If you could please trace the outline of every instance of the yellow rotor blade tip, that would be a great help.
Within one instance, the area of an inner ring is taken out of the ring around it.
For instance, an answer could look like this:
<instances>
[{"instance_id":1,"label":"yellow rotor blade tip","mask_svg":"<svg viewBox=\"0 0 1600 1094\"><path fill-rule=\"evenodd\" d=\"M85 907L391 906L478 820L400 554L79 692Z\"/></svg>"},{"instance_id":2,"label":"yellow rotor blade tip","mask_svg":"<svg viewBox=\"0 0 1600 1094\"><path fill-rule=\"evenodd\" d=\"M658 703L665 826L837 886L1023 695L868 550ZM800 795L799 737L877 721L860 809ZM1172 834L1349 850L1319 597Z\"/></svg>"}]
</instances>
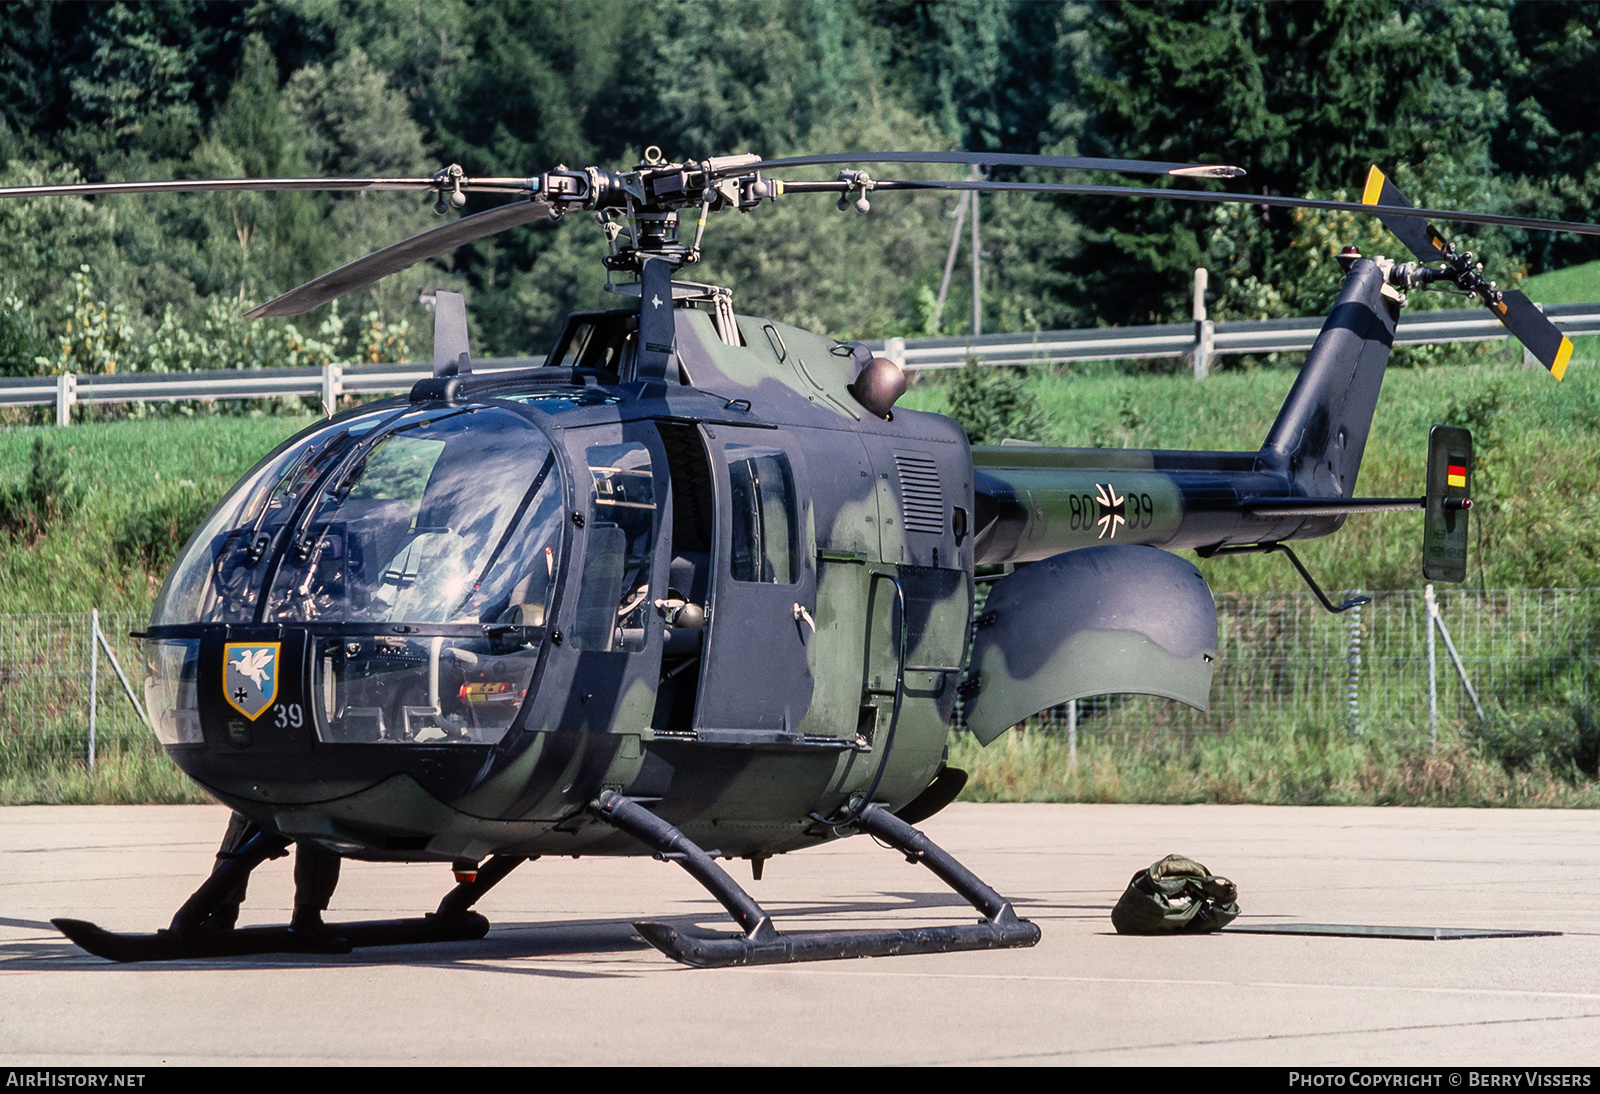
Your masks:
<instances>
[{"instance_id":1,"label":"yellow rotor blade tip","mask_svg":"<svg viewBox=\"0 0 1600 1094\"><path fill-rule=\"evenodd\" d=\"M1386 177L1377 166L1373 165L1369 171L1364 190L1362 200L1363 204L1374 205L1378 203Z\"/></svg>"},{"instance_id":2,"label":"yellow rotor blade tip","mask_svg":"<svg viewBox=\"0 0 1600 1094\"><path fill-rule=\"evenodd\" d=\"M1558 381L1562 380L1573 350L1573 343L1564 336L1550 369L1552 376Z\"/></svg>"}]
</instances>

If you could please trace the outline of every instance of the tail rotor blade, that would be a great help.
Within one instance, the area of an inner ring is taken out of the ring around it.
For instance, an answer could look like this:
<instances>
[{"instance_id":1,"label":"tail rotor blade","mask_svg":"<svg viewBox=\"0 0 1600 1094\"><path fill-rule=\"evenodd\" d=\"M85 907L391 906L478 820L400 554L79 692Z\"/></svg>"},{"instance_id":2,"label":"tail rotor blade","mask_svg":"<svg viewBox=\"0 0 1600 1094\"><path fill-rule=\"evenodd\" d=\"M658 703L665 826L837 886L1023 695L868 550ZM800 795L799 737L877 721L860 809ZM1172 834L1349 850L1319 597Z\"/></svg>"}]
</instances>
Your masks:
<instances>
[{"instance_id":1,"label":"tail rotor blade","mask_svg":"<svg viewBox=\"0 0 1600 1094\"><path fill-rule=\"evenodd\" d=\"M1525 294L1516 290L1507 290L1500 293L1500 300L1488 305L1503 324L1550 372L1558 382L1563 378L1573 350L1573 344L1538 308Z\"/></svg>"},{"instance_id":2,"label":"tail rotor blade","mask_svg":"<svg viewBox=\"0 0 1600 1094\"><path fill-rule=\"evenodd\" d=\"M1477 294L1502 323L1551 373L1557 381L1562 379L1573 350L1573 344L1522 292L1514 290L1495 291L1473 272L1471 282L1457 281ZM1423 262L1443 261L1456 266L1457 256L1439 233L1422 217L1379 212L1378 216L1385 227ZM1391 207L1408 209L1415 208L1375 164L1369 172L1362 198L1362 204L1379 208ZM1471 272L1460 266L1457 272Z\"/></svg>"},{"instance_id":3,"label":"tail rotor blade","mask_svg":"<svg viewBox=\"0 0 1600 1094\"><path fill-rule=\"evenodd\" d=\"M1445 242L1437 231L1421 217L1379 212L1378 216L1382 224L1404 244L1420 261L1429 262L1442 260L1446 254ZM1370 168L1361 203L1371 206L1384 207L1413 208L1412 204L1376 165Z\"/></svg>"}]
</instances>

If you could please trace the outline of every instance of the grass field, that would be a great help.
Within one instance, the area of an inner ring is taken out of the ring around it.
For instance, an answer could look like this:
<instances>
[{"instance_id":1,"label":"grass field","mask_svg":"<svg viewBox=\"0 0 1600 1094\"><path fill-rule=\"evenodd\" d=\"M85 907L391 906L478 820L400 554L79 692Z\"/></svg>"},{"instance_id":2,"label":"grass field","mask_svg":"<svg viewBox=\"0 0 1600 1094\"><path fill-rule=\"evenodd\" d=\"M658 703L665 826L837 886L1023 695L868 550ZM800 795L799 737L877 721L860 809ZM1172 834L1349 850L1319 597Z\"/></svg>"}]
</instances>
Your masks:
<instances>
[{"instance_id":1,"label":"grass field","mask_svg":"<svg viewBox=\"0 0 1600 1094\"><path fill-rule=\"evenodd\" d=\"M1133 748L1091 739L1080 742L1074 759L1064 736L1028 727L1008 732L985 748L967 734L952 735L950 763L970 774L961 799L979 801L1271 804L1290 805L1383 805L1483 807L1591 808L1600 806L1600 785L1590 773L1536 759L1529 764L1507 765L1469 745L1448 745L1434 751L1384 740L1343 739L1287 732L1215 738L1183 744L1158 739Z\"/></svg>"},{"instance_id":2,"label":"grass field","mask_svg":"<svg viewBox=\"0 0 1600 1094\"><path fill-rule=\"evenodd\" d=\"M1600 498L1590 453L1600 446L1600 370L1592 360L1577 360L1559 385L1545 373L1490 359L1474 366L1396 367L1389 372L1361 474L1360 493L1375 495L1421 494L1428 427L1438 422L1466 425L1474 431L1478 461L1471 582L1487 588L1600 586ZM25 483L36 439L63 459L68 481L82 499L74 511L48 524L39 536L0 537L0 612L146 609L165 571L127 549L129 530L191 495L200 503L183 511L197 515L274 445L312 420L309 416L176 418L0 431L0 491ZM1046 416L1046 442L1087 446L1252 449L1259 446L1296 374L1290 367L1219 373L1199 384L1183 373L1155 375L1067 367L1029 377L1031 392ZM1420 513L1353 517L1340 534L1304 545L1302 555L1327 588L1390 589L1420 587ZM1200 563L1215 588L1232 592L1293 588L1292 573L1281 560L1250 556ZM945 377L929 377L914 385L904 402L920 409L945 409Z\"/></svg>"},{"instance_id":3,"label":"grass field","mask_svg":"<svg viewBox=\"0 0 1600 1094\"><path fill-rule=\"evenodd\" d=\"M1546 304L1588 303L1600 301L1600 260L1545 273L1528 279L1520 286L1535 302Z\"/></svg>"},{"instance_id":4,"label":"grass field","mask_svg":"<svg viewBox=\"0 0 1600 1094\"><path fill-rule=\"evenodd\" d=\"M53 427L19 428L0 431L0 490L22 488L30 474L33 445L39 440L64 460L68 487L79 499L74 510L48 524L40 536L0 536L0 613L24 612L149 609L165 572L165 565L152 566L117 543L152 514L171 508L197 517L278 442L315 420L308 416L235 417L206 415Z\"/></svg>"}]
</instances>

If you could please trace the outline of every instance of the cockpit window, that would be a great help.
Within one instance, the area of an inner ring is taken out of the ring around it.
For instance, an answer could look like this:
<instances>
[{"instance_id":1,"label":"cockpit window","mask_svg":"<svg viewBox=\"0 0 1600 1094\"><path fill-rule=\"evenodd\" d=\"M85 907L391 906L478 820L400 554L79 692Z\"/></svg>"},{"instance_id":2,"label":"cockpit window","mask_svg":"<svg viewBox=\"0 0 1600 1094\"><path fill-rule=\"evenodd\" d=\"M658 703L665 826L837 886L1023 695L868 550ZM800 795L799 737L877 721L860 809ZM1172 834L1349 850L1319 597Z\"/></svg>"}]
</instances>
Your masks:
<instances>
[{"instance_id":1,"label":"cockpit window","mask_svg":"<svg viewBox=\"0 0 1600 1094\"><path fill-rule=\"evenodd\" d=\"M275 554L275 545L308 489L347 451L396 412L391 408L348 419L344 423L297 435L267 457L230 492L196 532L167 579L152 614L152 624L208 622L248 622L254 620L260 590Z\"/></svg>"},{"instance_id":2,"label":"cockpit window","mask_svg":"<svg viewBox=\"0 0 1600 1094\"><path fill-rule=\"evenodd\" d=\"M155 606L152 623L378 621L543 624L560 550L561 478L550 444L539 429L514 411L498 408L389 407L296 437L257 467L210 516L182 554Z\"/></svg>"},{"instance_id":3,"label":"cockpit window","mask_svg":"<svg viewBox=\"0 0 1600 1094\"><path fill-rule=\"evenodd\" d=\"M271 621L299 621L542 624L554 579L563 505L554 454L543 434L520 416L496 407L449 412L402 424L363 447L355 447L327 475L280 549L282 558L264 618Z\"/></svg>"}]
</instances>

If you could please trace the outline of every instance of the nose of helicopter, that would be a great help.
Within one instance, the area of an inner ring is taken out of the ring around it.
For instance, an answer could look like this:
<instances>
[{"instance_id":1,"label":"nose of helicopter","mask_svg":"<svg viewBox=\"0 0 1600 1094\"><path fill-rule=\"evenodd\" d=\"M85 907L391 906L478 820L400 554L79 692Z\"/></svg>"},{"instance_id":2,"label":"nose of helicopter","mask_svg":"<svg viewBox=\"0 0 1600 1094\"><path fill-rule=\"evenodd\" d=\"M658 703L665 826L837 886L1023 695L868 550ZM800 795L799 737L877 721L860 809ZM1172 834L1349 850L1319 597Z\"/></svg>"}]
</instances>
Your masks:
<instances>
[{"instance_id":1,"label":"nose of helicopter","mask_svg":"<svg viewBox=\"0 0 1600 1094\"><path fill-rule=\"evenodd\" d=\"M254 634L241 627L211 628L199 635L146 640L147 705L157 735L180 767L207 786L262 802L326 800L402 773L445 787L465 785L506 735L527 698L538 662L543 628L530 622L489 628L410 625L357 632L346 626L331 634L312 627L280 627Z\"/></svg>"},{"instance_id":2,"label":"nose of helicopter","mask_svg":"<svg viewBox=\"0 0 1600 1094\"><path fill-rule=\"evenodd\" d=\"M265 802L325 802L402 773L448 798L484 767L528 700L545 641L545 614L562 573L563 482L553 444L534 413L499 407L396 403L342 415L293 438L256 467L212 513L181 554L158 600L146 640L146 692L153 728L180 767L225 798Z\"/></svg>"}]
</instances>

